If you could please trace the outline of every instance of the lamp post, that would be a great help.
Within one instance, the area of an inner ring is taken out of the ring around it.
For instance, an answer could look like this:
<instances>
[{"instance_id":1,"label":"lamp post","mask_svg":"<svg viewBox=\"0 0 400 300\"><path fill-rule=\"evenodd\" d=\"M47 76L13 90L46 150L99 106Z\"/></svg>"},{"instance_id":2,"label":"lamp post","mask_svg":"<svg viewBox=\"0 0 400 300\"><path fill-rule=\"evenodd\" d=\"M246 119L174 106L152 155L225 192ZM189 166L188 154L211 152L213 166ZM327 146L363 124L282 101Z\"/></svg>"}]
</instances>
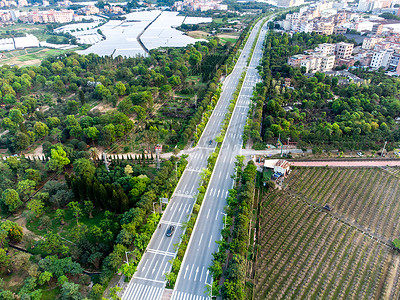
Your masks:
<instances>
[{"instance_id":1,"label":"lamp post","mask_svg":"<svg viewBox=\"0 0 400 300\"><path fill-rule=\"evenodd\" d=\"M225 216L224 221L224 230L226 228L226 224L227 214L223 212L220 213Z\"/></svg>"},{"instance_id":2,"label":"lamp post","mask_svg":"<svg viewBox=\"0 0 400 300\"><path fill-rule=\"evenodd\" d=\"M210 286L210 290L211 294L210 299L212 299L213 298L212 293L212 281L211 284L206 283L206 285Z\"/></svg>"},{"instance_id":3,"label":"lamp post","mask_svg":"<svg viewBox=\"0 0 400 300\"><path fill-rule=\"evenodd\" d=\"M129 262L127 254L130 253L135 252L133 251L125 251L126 258L126 262L128 265L129 267Z\"/></svg>"}]
</instances>

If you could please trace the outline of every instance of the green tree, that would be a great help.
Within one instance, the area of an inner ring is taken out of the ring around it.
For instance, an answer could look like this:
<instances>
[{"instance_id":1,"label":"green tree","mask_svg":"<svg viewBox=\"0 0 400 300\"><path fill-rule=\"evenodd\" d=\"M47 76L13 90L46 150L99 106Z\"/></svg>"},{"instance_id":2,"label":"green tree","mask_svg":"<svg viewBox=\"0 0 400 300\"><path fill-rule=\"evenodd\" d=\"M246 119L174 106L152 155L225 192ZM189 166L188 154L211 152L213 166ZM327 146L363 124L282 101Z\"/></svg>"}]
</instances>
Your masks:
<instances>
[{"instance_id":1,"label":"green tree","mask_svg":"<svg viewBox=\"0 0 400 300\"><path fill-rule=\"evenodd\" d=\"M51 149L51 159L47 162L46 167L46 168L50 170L59 172L59 173L63 170L64 166L69 164L70 162L65 151L62 146L58 145L55 149Z\"/></svg>"},{"instance_id":2,"label":"green tree","mask_svg":"<svg viewBox=\"0 0 400 300\"><path fill-rule=\"evenodd\" d=\"M0 205L2 209L3 210L11 213L15 211L22 205L22 201L21 201L17 192L13 189L6 189L5 192L4 190L0 199Z\"/></svg>"},{"instance_id":3,"label":"green tree","mask_svg":"<svg viewBox=\"0 0 400 300\"><path fill-rule=\"evenodd\" d=\"M30 210L35 213L36 217L38 217L43 213L44 203L39 199L35 198L28 202L27 207Z\"/></svg>"},{"instance_id":4,"label":"green tree","mask_svg":"<svg viewBox=\"0 0 400 300\"><path fill-rule=\"evenodd\" d=\"M11 109L9 113L9 117L14 123L19 124L23 123L24 119L20 110L18 109Z\"/></svg>"},{"instance_id":5,"label":"green tree","mask_svg":"<svg viewBox=\"0 0 400 300\"><path fill-rule=\"evenodd\" d=\"M69 248L65 245L58 234L53 233L49 233L44 236L44 240L40 241L39 246L39 248L43 251L44 251L50 255L55 255L53 254L60 255L65 255L69 252Z\"/></svg>"},{"instance_id":6,"label":"green tree","mask_svg":"<svg viewBox=\"0 0 400 300\"><path fill-rule=\"evenodd\" d=\"M48 135L49 133L49 129L47 125L41 122L36 122L34 125L34 131L35 135L39 138L41 138Z\"/></svg>"},{"instance_id":7,"label":"green tree","mask_svg":"<svg viewBox=\"0 0 400 300\"><path fill-rule=\"evenodd\" d=\"M36 186L36 182L34 181L29 179L25 179L18 182L17 187L17 191L20 197L23 201L27 200L34 191Z\"/></svg>"},{"instance_id":8,"label":"green tree","mask_svg":"<svg viewBox=\"0 0 400 300\"><path fill-rule=\"evenodd\" d=\"M77 224L79 227L79 218L82 212L82 210L79 203L77 201L73 201L73 202L68 203L68 207L72 210L72 212L76 219Z\"/></svg>"},{"instance_id":9,"label":"green tree","mask_svg":"<svg viewBox=\"0 0 400 300\"><path fill-rule=\"evenodd\" d=\"M92 178L96 170L95 166L94 166L93 162L88 159L84 158L81 158L74 161L73 166L74 171L77 176L83 176L88 178Z\"/></svg>"},{"instance_id":10,"label":"green tree","mask_svg":"<svg viewBox=\"0 0 400 300\"><path fill-rule=\"evenodd\" d=\"M62 299L69 300L78 300L83 299L83 298L79 289L81 287L77 284L68 282L66 282L62 285L61 290L61 295Z\"/></svg>"},{"instance_id":11,"label":"green tree","mask_svg":"<svg viewBox=\"0 0 400 300\"><path fill-rule=\"evenodd\" d=\"M125 95L126 89L125 85L120 81L118 81L115 86L115 88L119 96L121 96Z\"/></svg>"},{"instance_id":12,"label":"green tree","mask_svg":"<svg viewBox=\"0 0 400 300\"><path fill-rule=\"evenodd\" d=\"M39 276L39 277L38 281L39 285L42 285L50 281L53 276L53 274L47 271L42 272Z\"/></svg>"},{"instance_id":13,"label":"green tree","mask_svg":"<svg viewBox=\"0 0 400 300\"><path fill-rule=\"evenodd\" d=\"M56 217L60 222L62 224L64 223L65 213L66 212L62 209L57 209L56 212Z\"/></svg>"},{"instance_id":14,"label":"green tree","mask_svg":"<svg viewBox=\"0 0 400 300\"><path fill-rule=\"evenodd\" d=\"M0 248L0 272L5 272L10 264L10 256L8 256L6 250L2 248Z\"/></svg>"},{"instance_id":15,"label":"green tree","mask_svg":"<svg viewBox=\"0 0 400 300\"><path fill-rule=\"evenodd\" d=\"M94 206L92 202L90 201L84 201L84 211L85 213L89 218L93 218L92 214L93 212Z\"/></svg>"},{"instance_id":16,"label":"green tree","mask_svg":"<svg viewBox=\"0 0 400 300\"><path fill-rule=\"evenodd\" d=\"M84 131L85 136L92 140L92 141L94 145L94 141L98 138L99 132L97 128L95 127L88 127L90 128L85 128Z\"/></svg>"}]
</instances>

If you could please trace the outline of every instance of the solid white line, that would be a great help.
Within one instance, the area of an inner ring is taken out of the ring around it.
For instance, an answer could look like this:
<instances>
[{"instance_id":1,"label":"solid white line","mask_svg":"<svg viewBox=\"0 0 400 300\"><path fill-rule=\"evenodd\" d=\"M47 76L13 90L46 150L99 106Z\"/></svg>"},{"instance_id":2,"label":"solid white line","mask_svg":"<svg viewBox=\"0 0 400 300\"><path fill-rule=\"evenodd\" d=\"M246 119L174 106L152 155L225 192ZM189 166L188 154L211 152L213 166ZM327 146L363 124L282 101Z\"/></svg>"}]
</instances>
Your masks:
<instances>
[{"instance_id":1,"label":"solid white line","mask_svg":"<svg viewBox=\"0 0 400 300\"><path fill-rule=\"evenodd\" d=\"M176 193L178 194L174 194L174 197L191 198L193 198L193 196L192 195L182 194Z\"/></svg>"},{"instance_id":2,"label":"solid white line","mask_svg":"<svg viewBox=\"0 0 400 300\"><path fill-rule=\"evenodd\" d=\"M152 249L147 249L148 254L149 253L153 253L157 255L171 256L175 256L175 253L164 251Z\"/></svg>"},{"instance_id":3,"label":"solid white line","mask_svg":"<svg viewBox=\"0 0 400 300\"><path fill-rule=\"evenodd\" d=\"M209 249L212 241L212 236L211 234L208 246Z\"/></svg>"}]
</instances>

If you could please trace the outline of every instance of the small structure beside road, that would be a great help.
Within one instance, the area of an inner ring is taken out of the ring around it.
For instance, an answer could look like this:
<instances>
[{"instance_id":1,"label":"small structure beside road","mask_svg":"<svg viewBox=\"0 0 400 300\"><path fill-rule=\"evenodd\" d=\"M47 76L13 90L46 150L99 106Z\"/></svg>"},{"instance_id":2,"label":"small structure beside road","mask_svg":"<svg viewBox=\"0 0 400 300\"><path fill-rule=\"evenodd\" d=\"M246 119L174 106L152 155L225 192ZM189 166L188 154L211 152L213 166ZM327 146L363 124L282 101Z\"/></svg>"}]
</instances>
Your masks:
<instances>
[{"instance_id":1,"label":"small structure beside road","mask_svg":"<svg viewBox=\"0 0 400 300\"><path fill-rule=\"evenodd\" d=\"M267 160L267 158L264 162L264 169L272 169L274 173L272 176L273 181L279 179L277 178L286 177L290 172L290 164L288 161L280 159L275 159Z\"/></svg>"}]
</instances>

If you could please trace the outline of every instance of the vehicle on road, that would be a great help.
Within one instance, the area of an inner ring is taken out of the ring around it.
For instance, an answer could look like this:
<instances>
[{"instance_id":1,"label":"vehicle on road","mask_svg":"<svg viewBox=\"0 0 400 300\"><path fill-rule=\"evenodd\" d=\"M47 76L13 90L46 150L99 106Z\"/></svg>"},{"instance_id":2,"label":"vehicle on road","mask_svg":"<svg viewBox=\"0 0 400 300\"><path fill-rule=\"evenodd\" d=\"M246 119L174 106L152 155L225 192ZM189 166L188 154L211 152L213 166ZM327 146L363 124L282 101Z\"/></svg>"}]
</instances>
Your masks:
<instances>
[{"instance_id":1,"label":"vehicle on road","mask_svg":"<svg viewBox=\"0 0 400 300\"><path fill-rule=\"evenodd\" d=\"M359 157L363 157L364 156L362 152L357 152L357 154Z\"/></svg>"},{"instance_id":2,"label":"vehicle on road","mask_svg":"<svg viewBox=\"0 0 400 300\"><path fill-rule=\"evenodd\" d=\"M175 227L171 225L168 229L166 233L167 238L168 237L171 237L175 229Z\"/></svg>"},{"instance_id":3,"label":"vehicle on road","mask_svg":"<svg viewBox=\"0 0 400 300\"><path fill-rule=\"evenodd\" d=\"M212 142L214 141L210 140L209 143L209 145L212 145Z\"/></svg>"}]
</instances>

